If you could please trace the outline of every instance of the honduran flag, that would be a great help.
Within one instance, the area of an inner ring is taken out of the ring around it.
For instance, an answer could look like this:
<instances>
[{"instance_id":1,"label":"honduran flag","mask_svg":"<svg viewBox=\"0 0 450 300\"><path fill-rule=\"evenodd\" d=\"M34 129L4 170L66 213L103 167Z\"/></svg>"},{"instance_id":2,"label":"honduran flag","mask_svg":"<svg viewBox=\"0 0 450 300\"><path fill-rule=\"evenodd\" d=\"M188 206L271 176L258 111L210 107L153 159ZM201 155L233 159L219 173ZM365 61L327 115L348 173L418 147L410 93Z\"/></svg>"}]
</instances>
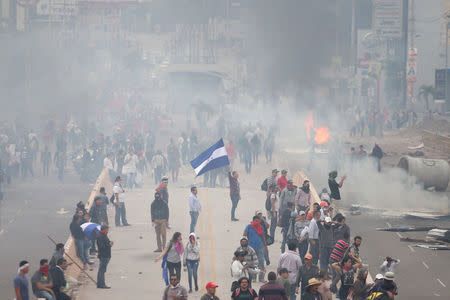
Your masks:
<instances>
[{"instance_id":1,"label":"honduran flag","mask_svg":"<svg viewBox=\"0 0 450 300\"><path fill-rule=\"evenodd\" d=\"M92 238L92 235L94 231L99 232L101 229L101 225L96 223L88 222L81 224L80 226L85 235L90 239Z\"/></svg>"},{"instance_id":2,"label":"honduran flag","mask_svg":"<svg viewBox=\"0 0 450 300\"><path fill-rule=\"evenodd\" d=\"M197 157L190 162L191 166L193 167L196 174L198 176L208 171L228 165L229 163L227 152L223 142L222 137L219 141L203 152Z\"/></svg>"}]
</instances>

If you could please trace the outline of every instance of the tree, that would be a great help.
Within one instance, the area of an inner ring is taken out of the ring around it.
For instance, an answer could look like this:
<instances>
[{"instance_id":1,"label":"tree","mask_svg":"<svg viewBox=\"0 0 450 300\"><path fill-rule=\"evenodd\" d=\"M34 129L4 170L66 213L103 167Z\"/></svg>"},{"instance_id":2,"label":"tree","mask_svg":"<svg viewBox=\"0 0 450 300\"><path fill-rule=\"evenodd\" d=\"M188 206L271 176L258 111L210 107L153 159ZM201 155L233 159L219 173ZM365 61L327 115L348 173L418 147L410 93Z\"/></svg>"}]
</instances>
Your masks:
<instances>
[{"instance_id":1,"label":"tree","mask_svg":"<svg viewBox=\"0 0 450 300\"><path fill-rule=\"evenodd\" d=\"M425 102L425 106L427 111L429 111L429 97L432 96L432 100L434 97L436 92L435 88L431 85L428 85L424 84L420 86L419 91L419 97L423 99Z\"/></svg>"}]
</instances>

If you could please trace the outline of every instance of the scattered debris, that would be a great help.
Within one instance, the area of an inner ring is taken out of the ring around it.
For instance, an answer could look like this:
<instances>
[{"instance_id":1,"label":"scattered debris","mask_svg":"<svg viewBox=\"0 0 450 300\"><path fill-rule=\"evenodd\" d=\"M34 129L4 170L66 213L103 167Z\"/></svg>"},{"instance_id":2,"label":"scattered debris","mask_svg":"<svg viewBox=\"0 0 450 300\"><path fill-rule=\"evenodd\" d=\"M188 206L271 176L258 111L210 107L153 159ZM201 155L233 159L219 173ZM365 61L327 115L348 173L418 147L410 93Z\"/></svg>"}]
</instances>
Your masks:
<instances>
[{"instance_id":1,"label":"scattered debris","mask_svg":"<svg viewBox=\"0 0 450 300\"><path fill-rule=\"evenodd\" d=\"M419 144L421 145L416 146L412 146L408 147L408 150L416 150L424 148L424 143Z\"/></svg>"},{"instance_id":2,"label":"scattered debris","mask_svg":"<svg viewBox=\"0 0 450 300\"><path fill-rule=\"evenodd\" d=\"M426 249L435 250L450 250L450 247L445 245L430 245L418 244L414 246L417 247Z\"/></svg>"},{"instance_id":3,"label":"scattered debris","mask_svg":"<svg viewBox=\"0 0 450 300\"><path fill-rule=\"evenodd\" d=\"M62 215L67 213L70 211L63 209L65 208L62 208L57 211L55 212L58 214Z\"/></svg>"},{"instance_id":4,"label":"scattered debris","mask_svg":"<svg viewBox=\"0 0 450 300\"><path fill-rule=\"evenodd\" d=\"M429 231L428 232L427 236L434 239L439 240L450 243L450 231L448 230L442 229L438 229L436 228Z\"/></svg>"},{"instance_id":5,"label":"scattered debris","mask_svg":"<svg viewBox=\"0 0 450 300\"><path fill-rule=\"evenodd\" d=\"M410 156L415 157L421 157L425 155L426 154L422 151L418 151L418 150L414 152L410 152L406 153Z\"/></svg>"},{"instance_id":6,"label":"scattered debris","mask_svg":"<svg viewBox=\"0 0 450 300\"><path fill-rule=\"evenodd\" d=\"M439 241L435 239L417 239L406 237L402 238L400 238L400 241L407 242L423 243L438 244L445 244L441 241Z\"/></svg>"},{"instance_id":7,"label":"scattered debris","mask_svg":"<svg viewBox=\"0 0 450 300\"><path fill-rule=\"evenodd\" d=\"M360 207L361 206L357 204L353 204L350 209L351 213L350 211L351 215L361 215Z\"/></svg>"},{"instance_id":8,"label":"scattered debris","mask_svg":"<svg viewBox=\"0 0 450 300\"><path fill-rule=\"evenodd\" d=\"M377 231L384 231L399 232L418 231L428 231L435 228L434 226L424 226L420 227L412 226L396 226L398 227L380 228L376 228Z\"/></svg>"}]
</instances>

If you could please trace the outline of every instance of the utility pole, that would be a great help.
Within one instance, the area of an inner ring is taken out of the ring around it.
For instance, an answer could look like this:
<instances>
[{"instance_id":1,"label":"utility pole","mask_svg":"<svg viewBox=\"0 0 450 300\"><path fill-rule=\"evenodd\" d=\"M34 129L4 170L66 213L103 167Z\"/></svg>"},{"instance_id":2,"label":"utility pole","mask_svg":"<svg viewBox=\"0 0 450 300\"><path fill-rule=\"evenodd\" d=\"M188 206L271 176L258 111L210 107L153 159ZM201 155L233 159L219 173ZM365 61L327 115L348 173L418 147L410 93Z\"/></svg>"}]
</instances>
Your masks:
<instances>
[{"instance_id":1,"label":"utility pole","mask_svg":"<svg viewBox=\"0 0 450 300\"><path fill-rule=\"evenodd\" d=\"M410 26L409 30L410 34L409 40L410 38L410 48L413 49L415 48L415 40L414 42L416 32L415 31L415 0L410 0L411 1L410 16ZM411 82L409 83L410 89L410 99L413 99L414 97L414 88L415 82ZM407 57L407 62L409 59L409 57Z\"/></svg>"},{"instance_id":2,"label":"utility pole","mask_svg":"<svg viewBox=\"0 0 450 300\"><path fill-rule=\"evenodd\" d=\"M402 87L401 85L402 91L402 103L403 107L405 107L407 102L407 73L406 73L408 53L408 14L409 0L402 0L402 40L403 44L402 67Z\"/></svg>"}]
</instances>

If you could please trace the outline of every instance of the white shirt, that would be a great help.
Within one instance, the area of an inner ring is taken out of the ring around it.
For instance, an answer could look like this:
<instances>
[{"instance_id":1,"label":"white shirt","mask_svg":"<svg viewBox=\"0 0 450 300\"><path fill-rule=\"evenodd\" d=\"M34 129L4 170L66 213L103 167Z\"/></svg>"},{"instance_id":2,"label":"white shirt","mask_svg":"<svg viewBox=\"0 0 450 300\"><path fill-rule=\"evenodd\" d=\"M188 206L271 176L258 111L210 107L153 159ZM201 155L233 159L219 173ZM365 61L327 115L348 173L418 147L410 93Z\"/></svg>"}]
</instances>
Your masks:
<instances>
[{"instance_id":1,"label":"white shirt","mask_svg":"<svg viewBox=\"0 0 450 300\"><path fill-rule=\"evenodd\" d=\"M386 272L391 272L395 273L395 270L398 265L400 262L400 260L398 258L397 261L398 262L392 261L390 266L389 267L387 266L388 262L386 261L384 261L382 265L380 267L380 273L384 276Z\"/></svg>"},{"instance_id":2,"label":"white shirt","mask_svg":"<svg viewBox=\"0 0 450 300\"><path fill-rule=\"evenodd\" d=\"M104 163L104 168L108 169L109 170L114 170L114 167L112 162L110 158L106 157L104 159L103 165Z\"/></svg>"},{"instance_id":3,"label":"white shirt","mask_svg":"<svg viewBox=\"0 0 450 300\"><path fill-rule=\"evenodd\" d=\"M201 210L201 206L199 201L196 195L195 195L191 193L190 197L189 198L189 207L190 211L196 212L200 212Z\"/></svg>"},{"instance_id":4,"label":"white shirt","mask_svg":"<svg viewBox=\"0 0 450 300\"><path fill-rule=\"evenodd\" d=\"M313 218L310 223L309 228L309 233L308 231L309 239L318 239L319 237L319 229L317 225L317 221Z\"/></svg>"},{"instance_id":5,"label":"white shirt","mask_svg":"<svg viewBox=\"0 0 450 300\"><path fill-rule=\"evenodd\" d=\"M119 202L121 202L123 203L125 198L124 195L125 191L124 190L120 184L121 183L115 183L113 187L113 193L118 195Z\"/></svg>"},{"instance_id":6,"label":"white shirt","mask_svg":"<svg viewBox=\"0 0 450 300\"><path fill-rule=\"evenodd\" d=\"M236 259L232 264L231 267L231 272L233 280L237 280L236 281L243 277L249 277L248 270L243 271L243 265L240 261Z\"/></svg>"},{"instance_id":7,"label":"white shirt","mask_svg":"<svg viewBox=\"0 0 450 300\"><path fill-rule=\"evenodd\" d=\"M127 163L123 165L122 174L136 173L137 169L137 165L139 161L139 160L137 156L138 155L132 154L133 155L127 154L124 159L124 162L128 162Z\"/></svg>"}]
</instances>

